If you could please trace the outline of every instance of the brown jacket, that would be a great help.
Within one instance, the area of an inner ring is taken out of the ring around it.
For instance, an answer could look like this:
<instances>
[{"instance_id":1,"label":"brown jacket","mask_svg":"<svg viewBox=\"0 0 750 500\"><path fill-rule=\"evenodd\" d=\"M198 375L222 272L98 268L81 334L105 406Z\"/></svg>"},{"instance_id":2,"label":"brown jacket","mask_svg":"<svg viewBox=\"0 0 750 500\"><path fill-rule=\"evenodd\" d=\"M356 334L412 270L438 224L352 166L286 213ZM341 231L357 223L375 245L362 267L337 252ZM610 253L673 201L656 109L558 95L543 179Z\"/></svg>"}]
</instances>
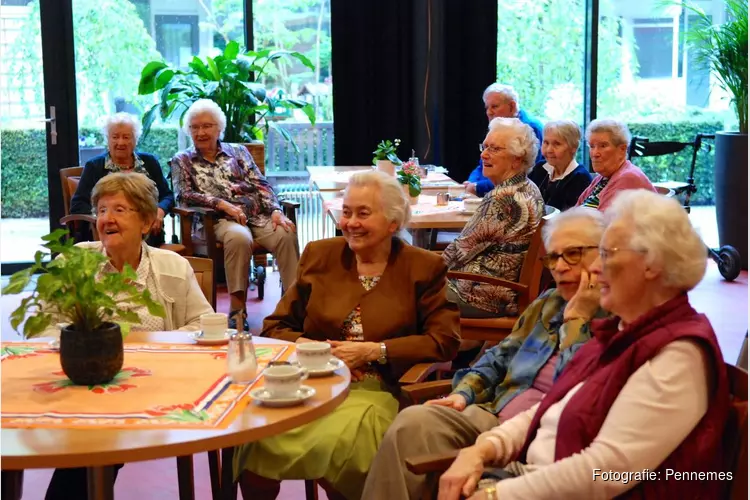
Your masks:
<instances>
[{"instance_id":1,"label":"brown jacket","mask_svg":"<svg viewBox=\"0 0 750 500\"><path fill-rule=\"evenodd\" d=\"M342 237L310 242L301 256L296 280L279 302L275 311L264 320L262 335L293 342L301 336L317 340L343 340L341 330L345 319L357 305L361 305L362 323L365 341L385 342L389 361L382 373L386 382L395 383L404 372L416 363L451 360L457 352L460 342L458 309L446 297L447 283L446 278L447 268L439 255L407 245L397 238L392 239L392 249L387 266L377 285L369 292L364 289L359 280L355 256Z\"/></svg>"}]
</instances>

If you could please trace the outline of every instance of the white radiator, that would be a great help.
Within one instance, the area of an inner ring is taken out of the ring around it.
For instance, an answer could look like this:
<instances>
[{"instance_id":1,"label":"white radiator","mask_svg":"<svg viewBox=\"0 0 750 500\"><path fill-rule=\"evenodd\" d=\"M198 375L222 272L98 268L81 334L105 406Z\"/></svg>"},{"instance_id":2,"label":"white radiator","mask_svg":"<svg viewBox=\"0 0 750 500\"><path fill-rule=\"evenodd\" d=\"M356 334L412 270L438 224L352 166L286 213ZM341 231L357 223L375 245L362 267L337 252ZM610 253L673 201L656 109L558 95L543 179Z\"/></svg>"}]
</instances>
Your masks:
<instances>
[{"instance_id":1,"label":"white radiator","mask_svg":"<svg viewBox=\"0 0 750 500\"><path fill-rule=\"evenodd\" d=\"M280 199L298 202L301 205L297 211L297 226L300 248L301 252L308 242L322 239L324 234L327 238L335 235L335 227L330 218L324 218L322 201L318 193L311 190L308 184L282 184L277 187L277 193ZM326 223L325 234L323 228Z\"/></svg>"}]
</instances>

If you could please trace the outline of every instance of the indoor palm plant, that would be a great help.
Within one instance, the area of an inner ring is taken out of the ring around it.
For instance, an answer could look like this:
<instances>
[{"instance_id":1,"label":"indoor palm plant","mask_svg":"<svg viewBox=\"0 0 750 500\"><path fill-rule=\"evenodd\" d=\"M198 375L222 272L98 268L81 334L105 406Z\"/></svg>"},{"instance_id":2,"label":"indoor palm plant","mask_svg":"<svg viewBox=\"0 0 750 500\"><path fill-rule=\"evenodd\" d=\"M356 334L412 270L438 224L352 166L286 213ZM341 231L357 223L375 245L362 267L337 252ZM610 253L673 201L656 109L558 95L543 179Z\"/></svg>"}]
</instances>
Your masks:
<instances>
[{"instance_id":1,"label":"indoor palm plant","mask_svg":"<svg viewBox=\"0 0 750 500\"><path fill-rule=\"evenodd\" d=\"M715 141L715 166L714 171L716 210L720 244L734 246L742 255L743 269L747 269L748 255L747 249L748 229L747 207L748 153L748 0L726 0L726 21L720 24L714 24L711 17L699 7L686 3L682 4L696 19L686 36L689 49L693 51L699 64L710 70L715 77L719 87L731 96L731 104L739 121L739 132L717 131Z\"/></svg>"},{"instance_id":2,"label":"indoor palm plant","mask_svg":"<svg viewBox=\"0 0 750 500\"><path fill-rule=\"evenodd\" d=\"M302 109L311 123L315 125L315 112L313 106L303 100L287 98L284 91L272 96L261 82L269 69L284 58L294 58L313 71L314 67L307 57L298 52L267 49L255 52L249 51L241 54L239 44L233 41L228 43L223 53L215 58L208 57L204 60L196 56L188 65L187 71L168 66L164 61L151 61L143 68L138 91L142 96L159 92L158 103L151 107L143 116L144 135L148 133L156 117L160 116L165 121L174 116L178 116L181 124L183 116L192 103L200 99L210 99L217 103L225 114L227 121L223 139L228 142L245 143L264 139L270 127L276 129L287 141L292 139L285 129L276 125L272 118L294 109Z\"/></svg>"},{"instance_id":3,"label":"indoor palm plant","mask_svg":"<svg viewBox=\"0 0 750 500\"><path fill-rule=\"evenodd\" d=\"M63 371L75 384L92 385L107 383L121 370L123 361L123 336L129 332L130 324L140 321L133 308L145 305L151 315L165 317L164 307L152 298L148 290L140 292L133 283L137 278L135 271L127 264L121 273L107 273L99 280L95 279L108 258L103 253L76 246L64 230L57 230L43 238L47 252L37 251L34 265L12 275L7 286L2 289L2 294L17 294L24 291L35 273L40 272L31 295L22 299L20 306L10 314L11 325L16 331L24 320L23 335L26 339L43 335L58 322L63 323L60 338L60 360ZM59 255L44 266L42 262L45 256Z\"/></svg>"}]
</instances>

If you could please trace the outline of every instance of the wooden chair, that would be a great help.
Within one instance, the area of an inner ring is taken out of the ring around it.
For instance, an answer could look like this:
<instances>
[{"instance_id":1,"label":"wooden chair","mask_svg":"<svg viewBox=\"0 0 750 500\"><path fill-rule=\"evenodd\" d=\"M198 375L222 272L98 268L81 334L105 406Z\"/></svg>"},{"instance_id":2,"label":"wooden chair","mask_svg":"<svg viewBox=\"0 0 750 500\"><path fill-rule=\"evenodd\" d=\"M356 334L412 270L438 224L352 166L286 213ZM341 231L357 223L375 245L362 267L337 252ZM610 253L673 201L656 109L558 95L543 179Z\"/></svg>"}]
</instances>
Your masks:
<instances>
[{"instance_id":1,"label":"wooden chair","mask_svg":"<svg viewBox=\"0 0 750 500\"><path fill-rule=\"evenodd\" d=\"M494 318L460 318L462 340L486 341L495 343L502 340L509 334L520 315L539 295L542 272L544 268L541 260L544 250L542 242L542 229L546 221L558 214L559 210L553 207L545 206L545 215L531 239L528 250L521 269L518 282L514 282L499 278L478 274L452 271L448 272L448 279L461 279L493 285L506 287L517 292L517 296L519 315Z\"/></svg>"},{"instance_id":2,"label":"wooden chair","mask_svg":"<svg viewBox=\"0 0 750 500\"><path fill-rule=\"evenodd\" d=\"M726 362L724 368L727 373L731 398L731 406L723 436L724 464L722 470L727 472L732 471L732 481L727 484L723 497L733 500L747 499L748 491L748 474L747 447L748 437L747 431L748 421L748 372ZM428 480L428 484L436 484L437 477L449 468L458 454L458 450L454 451L418 457L409 457L405 460L408 470L415 474L422 475L427 474L431 476ZM411 391L410 397L430 399L440 395L436 390L425 389ZM434 492L426 488L422 498L426 500L434 498ZM437 383L418 384L424 386L434 384L437 388ZM450 381L440 381L442 383L447 382L450 392ZM409 387L404 389L405 393L410 391Z\"/></svg>"},{"instance_id":3,"label":"wooden chair","mask_svg":"<svg viewBox=\"0 0 750 500\"><path fill-rule=\"evenodd\" d=\"M728 484L724 497L734 500L748 499L748 372L739 367L725 363L731 398L731 407L723 438L725 464L722 470L732 472L732 481Z\"/></svg>"},{"instance_id":4,"label":"wooden chair","mask_svg":"<svg viewBox=\"0 0 750 500\"><path fill-rule=\"evenodd\" d=\"M60 223L68 227L71 234L75 234L75 230L80 223L88 223L91 229L93 240L98 242L99 238L96 226L96 217L89 214L70 214L70 204L73 196L78 187L83 169L83 167L78 166L60 169L60 176L63 195L63 206L65 216L60 219ZM176 244L161 244L160 248L173 251L179 254L185 254L185 247L181 244Z\"/></svg>"},{"instance_id":5,"label":"wooden chair","mask_svg":"<svg viewBox=\"0 0 750 500\"><path fill-rule=\"evenodd\" d=\"M214 277L213 261L210 259L191 256L187 256L185 257L190 264L195 274L196 279L204 295L214 311L216 310L215 280Z\"/></svg>"},{"instance_id":6,"label":"wooden chair","mask_svg":"<svg viewBox=\"0 0 750 500\"><path fill-rule=\"evenodd\" d=\"M174 212L180 216L181 243L186 247L185 255L200 255L208 257L214 262L216 277L219 270L224 268L223 246L221 242L216 241L214 226L220 215L217 211L207 208L181 205L174 208ZM256 273L255 281L258 288L258 297L261 301L264 297L265 273L265 264L269 251L254 241L253 246L253 258L250 269ZM262 143L245 144L261 173L265 176L264 147ZM279 200L285 215L296 225L296 210L301 205L297 202L285 200ZM172 180L175 185L179 184L180 169L170 164ZM199 220L203 226L203 236L193 234L194 220Z\"/></svg>"}]
</instances>

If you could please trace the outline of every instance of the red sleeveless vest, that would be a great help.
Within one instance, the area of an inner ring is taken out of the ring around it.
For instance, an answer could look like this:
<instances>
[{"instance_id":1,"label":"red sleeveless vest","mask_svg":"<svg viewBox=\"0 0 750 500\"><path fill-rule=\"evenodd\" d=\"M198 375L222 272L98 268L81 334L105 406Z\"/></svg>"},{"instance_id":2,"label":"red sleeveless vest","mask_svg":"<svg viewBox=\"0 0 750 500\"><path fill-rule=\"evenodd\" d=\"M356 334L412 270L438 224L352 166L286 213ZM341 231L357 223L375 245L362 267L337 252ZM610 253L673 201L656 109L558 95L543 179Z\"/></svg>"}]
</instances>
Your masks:
<instances>
[{"instance_id":1,"label":"red sleeveless vest","mask_svg":"<svg viewBox=\"0 0 750 500\"><path fill-rule=\"evenodd\" d=\"M709 387L709 403L707 412L683 443L675 449L659 467L661 480L641 482L620 497L627 498L661 499L666 498L695 499L718 498L726 482L717 480L701 481L666 479L666 468L681 472L719 472L722 467L721 440L729 408L729 392L723 358L711 325L705 316L696 312L690 305L686 292L654 309L623 330L618 331L619 317L592 321L592 339L581 347L542 402L532 421L518 460L525 462L528 448L536 434L541 418L550 406L559 401L578 383L586 381L565 406L558 425L554 460L559 461L583 450L590 445L599 432L611 406L630 376L646 362L654 357L668 344L677 340L692 340L702 347L707 359L710 373L714 375Z\"/></svg>"}]
</instances>

